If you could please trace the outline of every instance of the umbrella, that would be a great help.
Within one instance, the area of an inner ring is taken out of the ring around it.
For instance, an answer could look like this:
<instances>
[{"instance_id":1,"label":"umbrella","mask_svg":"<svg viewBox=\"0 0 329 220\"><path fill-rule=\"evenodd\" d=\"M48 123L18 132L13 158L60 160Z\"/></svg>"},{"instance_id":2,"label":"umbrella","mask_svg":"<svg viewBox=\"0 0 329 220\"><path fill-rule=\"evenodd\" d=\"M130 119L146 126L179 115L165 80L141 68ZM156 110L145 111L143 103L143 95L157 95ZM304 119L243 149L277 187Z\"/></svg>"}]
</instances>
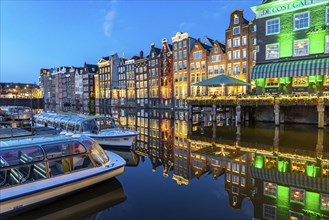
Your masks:
<instances>
[{"instance_id":1,"label":"umbrella","mask_svg":"<svg viewBox=\"0 0 329 220\"><path fill-rule=\"evenodd\" d=\"M214 77L204 81L193 84L193 86L221 86L223 90L224 89L224 85L231 86L247 86L251 85L251 84L235 78L222 74L221 75Z\"/></svg>"}]
</instances>

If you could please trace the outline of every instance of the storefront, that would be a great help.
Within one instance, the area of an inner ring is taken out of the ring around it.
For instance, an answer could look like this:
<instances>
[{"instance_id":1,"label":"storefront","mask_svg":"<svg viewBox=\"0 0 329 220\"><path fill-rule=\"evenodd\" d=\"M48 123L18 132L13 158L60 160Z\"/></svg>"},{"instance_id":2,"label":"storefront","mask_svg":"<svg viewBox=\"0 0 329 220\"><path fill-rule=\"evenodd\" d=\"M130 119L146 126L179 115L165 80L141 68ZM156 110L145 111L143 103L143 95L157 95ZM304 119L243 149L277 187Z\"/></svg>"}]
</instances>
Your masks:
<instances>
[{"instance_id":1,"label":"storefront","mask_svg":"<svg viewBox=\"0 0 329 220\"><path fill-rule=\"evenodd\" d=\"M259 64L253 67L251 75L251 80L254 80L256 86L255 91L264 93L282 93L286 94L293 93L306 93L311 94L319 92L322 93L329 93L329 58L320 58L322 59L317 59L297 61L285 62L263 64Z\"/></svg>"}]
</instances>

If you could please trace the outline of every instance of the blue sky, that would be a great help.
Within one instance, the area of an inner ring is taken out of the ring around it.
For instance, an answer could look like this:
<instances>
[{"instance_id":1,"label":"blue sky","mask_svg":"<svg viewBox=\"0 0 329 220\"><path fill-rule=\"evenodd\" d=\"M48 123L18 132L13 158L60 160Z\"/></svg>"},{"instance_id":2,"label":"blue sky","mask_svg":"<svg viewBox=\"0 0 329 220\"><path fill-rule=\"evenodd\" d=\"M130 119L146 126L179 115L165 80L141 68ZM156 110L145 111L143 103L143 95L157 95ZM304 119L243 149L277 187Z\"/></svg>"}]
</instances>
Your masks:
<instances>
[{"instance_id":1,"label":"blue sky","mask_svg":"<svg viewBox=\"0 0 329 220\"><path fill-rule=\"evenodd\" d=\"M249 7L261 4L261 0L199 1L189 1L185 0L179 1L172 0L164 1L136 1L132 0L116 1L65 1L61 0L55 1L14 1L0 0L1 6L1 69L0 82L15 82L38 83L39 68L47 68L59 66L83 66L84 62L95 64L102 57L117 52L120 56L124 53L127 58L138 55L140 50L144 50L144 55L149 53L151 43L154 42L156 46L160 47L162 38L167 38L171 43L171 37L175 35L177 31L188 32L193 38L201 38L206 35L211 38L223 41L225 36L225 31L228 26L230 12L236 9L243 9L245 18L249 20L253 19L254 14Z\"/></svg>"}]
</instances>

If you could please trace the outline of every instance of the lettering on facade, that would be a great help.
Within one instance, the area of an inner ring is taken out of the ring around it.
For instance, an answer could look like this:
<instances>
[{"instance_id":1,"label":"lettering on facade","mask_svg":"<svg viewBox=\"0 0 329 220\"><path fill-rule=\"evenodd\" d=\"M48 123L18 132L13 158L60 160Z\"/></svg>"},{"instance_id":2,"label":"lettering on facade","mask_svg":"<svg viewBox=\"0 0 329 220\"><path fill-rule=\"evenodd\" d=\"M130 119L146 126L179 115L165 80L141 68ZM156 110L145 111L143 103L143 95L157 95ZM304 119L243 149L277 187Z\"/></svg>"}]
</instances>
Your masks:
<instances>
[{"instance_id":1,"label":"lettering on facade","mask_svg":"<svg viewBox=\"0 0 329 220\"><path fill-rule=\"evenodd\" d=\"M257 11L253 10L256 12L257 18L265 17L274 15L276 14L285 13L285 12L299 9L303 8L307 8L311 6L313 6L320 3L324 3L328 1L326 0L298 0L300 1L296 1L284 4L279 5L269 8ZM257 7L253 8L257 10Z\"/></svg>"}]
</instances>

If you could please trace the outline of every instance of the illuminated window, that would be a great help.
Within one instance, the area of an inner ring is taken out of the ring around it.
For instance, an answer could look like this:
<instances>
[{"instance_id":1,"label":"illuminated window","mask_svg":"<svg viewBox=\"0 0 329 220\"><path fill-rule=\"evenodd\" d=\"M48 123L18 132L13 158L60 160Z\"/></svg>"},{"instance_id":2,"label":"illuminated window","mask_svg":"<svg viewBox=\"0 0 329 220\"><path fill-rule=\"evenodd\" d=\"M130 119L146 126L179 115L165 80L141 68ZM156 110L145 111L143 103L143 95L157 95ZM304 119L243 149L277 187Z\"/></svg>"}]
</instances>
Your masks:
<instances>
[{"instance_id":1,"label":"illuminated window","mask_svg":"<svg viewBox=\"0 0 329 220\"><path fill-rule=\"evenodd\" d=\"M304 215L303 214L291 211L289 211L289 219L292 220L304 220Z\"/></svg>"},{"instance_id":2,"label":"illuminated window","mask_svg":"<svg viewBox=\"0 0 329 220\"><path fill-rule=\"evenodd\" d=\"M309 41L308 39L304 39L302 40L298 40L294 41L294 56L302 56L309 55Z\"/></svg>"},{"instance_id":3,"label":"illuminated window","mask_svg":"<svg viewBox=\"0 0 329 220\"><path fill-rule=\"evenodd\" d=\"M247 53L245 48L244 50L243 48L242 53L242 58L246 58Z\"/></svg>"},{"instance_id":4,"label":"illuminated window","mask_svg":"<svg viewBox=\"0 0 329 220\"><path fill-rule=\"evenodd\" d=\"M233 52L233 58L236 59L240 59L240 50L237 50Z\"/></svg>"},{"instance_id":5,"label":"illuminated window","mask_svg":"<svg viewBox=\"0 0 329 220\"><path fill-rule=\"evenodd\" d=\"M214 74L218 74L218 65L215 65L214 68Z\"/></svg>"},{"instance_id":6,"label":"illuminated window","mask_svg":"<svg viewBox=\"0 0 329 220\"><path fill-rule=\"evenodd\" d=\"M237 35L240 34L240 27L234 27L233 30L233 35Z\"/></svg>"},{"instance_id":7,"label":"illuminated window","mask_svg":"<svg viewBox=\"0 0 329 220\"><path fill-rule=\"evenodd\" d=\"M276 218L276 208L277 207L273 206L267 204L263 204L263 218L266 219L275 220Z\"/></svg>"},{"instance_id":8,"label":"illuminated window","mask_svg":"<svg viewBox=\"0 0 329 220\"><path fill-rule=\"evenodd\" d=\"M269 35L276 34L280 33L280 19L278 18L274 19L268 20L266 22L266 35Z\"/></svg>"},{"instance_id":9,"label":"illuminated window","mask_svg":"<svg viewBox=\"0 0 329 220\"><path fill-rule=\"evenodd\" d=\"M277 184L268 182L264 182L264 195L275 197L277 196Z\"/></svg>"},{"instance_id":10,"label":"illuminated window","mask_svg":"<svg viewBox=\"0 0 329 220\"><path fill-rule=\"evenodd\" d=\"M279 58L279 44L269 44L271 45L266 45L266 59L275 59Z\"/></svg>"},{"instance_id":11,"label":"illuminated window","mask_svg":"<svg viewBox=\"0 0 329 220\"><path fill-rule=\"evenodd\" d=\"M325 53L329 53L329 35L325 37Z\"/></svg>"},{"instance_id":12,"label":"illuminated window","mask_svg":"<svg viewBox=\"0 0 329 220\"><path fill-rule=\"evenodd\" d=\"M321 196L321 208L329 209L329 194L326 194L322 193Z\"/></svg>"},{"instance_id":13,"label":"illuminated window","mask_svg":"<svg viewBox=\"0 0 329 220\"><path fill-rule=\"evenodd\" d=\"M228 52L228 60L231 60L232 59L232 55L231 52Z\"/></svg>"},{"instance_id":14,"label":"illuminated window","mask_svg":"<svg viewBox=\"0 0 329 220\"><path fill-rule=\"evenodd\" d=\"M231 168L231 163L229 161L227 164L227 169L230 170Z\"/></svg>"},{"instance_id":15,"label":"illuminated window","mask_svg":"<svg viewBox=\"0 0 329 220\"><path fill-rule=\"evenodd\" d=\"M232 175L232 183L240 184L239 183L239 176L235 175Z\"/></svg>"},{"instance_id":16,"label":"illuminated window","mask_svg":"<svg viewBox=\"0 0 329 220\"><path fill-rule=\"evenodd\" d=\"M304 203L305 197L305 190L301 189L295 188L292 187L291 189L290 196L290 200L295 202Z\"/></svg>"},{"instance_id":17,"label":"illuminated window","mask_svg":"<svg viewBox=\"0 0 329 220\"><path fill-rule=\"evenodd\" d=\"M236 47L240 46L240 38L234 38L233 41L233 46Z\"/></svg>"},{"instance_id":18,"label":"illuminated window","mask_svg":"<svg viewBox=\"0 0 329 220\"><path fill-rule=\"evenodd\" d=\"M245 165L241 165L241 173L244 174L245 174Z\"/></svg>"},{"instance_id":19,"label":"illuminated window","mask_svg":"<svg viewBox=\"0 0 329 220\"><path fill-rule=\"evenodd\" d=\"M234 74L240 74L240 64L238 63L236 64L234 64Z\"/></svg>"},{"instance_id":20,"label":"illuminated window","mask_svg":"<svg viewBox=\"0 0 329 220\"><path fill-rule=\"evenodd\" d=\"M231 48L232 45L231 40L227 40L227 48Z\"/></svg>"},{"instance_id":21,"label":"illuminated window","mask_svg":"<svg viewBox=\"0 0 329 220\"><path fill-rule=\"evenodd\" d=\"M228 74L231 74L232 72L232 68L230 64L228 66Z\"/></svg>"},{"instance_id":22,"label":"illuminated window","mask_svg":"<svg viewBox=\"0 0 329 220\"><path fill-rule=\"evenodd\" d=\"M243 177L241 177L241 181L240 185L243 186L245 186L246 183L246 179Z\"/></svg>"},{"instance_id":23,"label":"illuminated window","mask_svg":"<svg viewBox=\"0 0 329 220\"><path fill-rule=\"evenodd\" d=\"M229 182L231 181L231 175L232 174L228 173L226 175L226 181Z\"/></svg>"},{"instance_id":24,"label":"illuminated window","mask_svg":"<svg viewBox=\"0 0 329 220\"><path fill-rule=\"evenodd\" d=\"M238 24L239 22L239 17L236 15L234 15L234 24Z\"/></svg>"},{"instance_id":25,"label":"illuminated window","mask_svg":"<svg viewBox=\"0 0 329 220\"><path fill-rule=\"evenodd\" d=\"M246 45L247 44L247 40L246 36L243 36L242 39L242 45Z\"/></svg>"},{"instance_id":26,"label":"illuminated window","mask_svg":"<svg viewBox=\"0 0 329 220\"><path fill-rule=\"evenodd\" d=\"M309 28L309 20L310 22L309 16L309 12L302 12L304 13L295 14L294 17L294 30L305 29L305 28Z\"/></svg>"}]
</instances>

